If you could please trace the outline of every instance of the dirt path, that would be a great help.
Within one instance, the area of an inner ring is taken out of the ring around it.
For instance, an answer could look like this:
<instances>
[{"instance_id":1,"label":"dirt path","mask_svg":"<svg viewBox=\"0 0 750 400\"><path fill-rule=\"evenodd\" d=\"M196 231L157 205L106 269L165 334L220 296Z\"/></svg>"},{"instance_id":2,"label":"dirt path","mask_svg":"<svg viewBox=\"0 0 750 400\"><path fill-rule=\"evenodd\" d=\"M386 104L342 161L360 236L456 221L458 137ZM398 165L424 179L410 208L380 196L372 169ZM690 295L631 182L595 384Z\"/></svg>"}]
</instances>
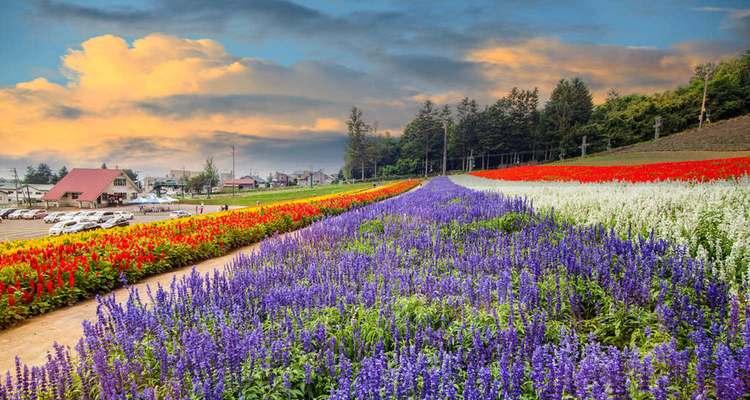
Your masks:
<instances>
[{"instance_id":1,"label":"dirt path","mask_svg":"<svg viewBox=\"0 0 750 400\"><path fill-rule=\"evenodd\" d=\"M13 374L15 367L15 356L18 355L24 363L31 365L37 365L45 362L47 352L51 350L55 342L73 348L82 334L82 324L84 320L96 318L97 303L94 298L65 308L34 317L16 326L0 332L0 376L5 376L5 371L9 371ZM199 263L194 266L197 271L202 274L222 268L231 261L240 253L253 252L259 247L259 242L236 250L226 255ZM174 277L179 277L189 274L192 270L193 266L188 266L170 272L150 277L132 286L140 289L143 294L147 284L155 288L158 283L168 288ZM120 302L127 299L128 293L128 288L122 288L112 292Z\"/></svg>"}]
</instances>

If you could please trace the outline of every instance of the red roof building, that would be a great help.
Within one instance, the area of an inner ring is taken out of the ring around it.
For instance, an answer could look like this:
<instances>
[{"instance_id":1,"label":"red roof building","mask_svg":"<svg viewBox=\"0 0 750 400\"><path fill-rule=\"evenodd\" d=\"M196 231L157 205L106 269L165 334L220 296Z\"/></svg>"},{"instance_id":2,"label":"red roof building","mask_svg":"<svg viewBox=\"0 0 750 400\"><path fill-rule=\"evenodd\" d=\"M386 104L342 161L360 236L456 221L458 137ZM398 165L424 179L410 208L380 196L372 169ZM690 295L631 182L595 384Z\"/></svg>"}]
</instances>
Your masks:
<instances>
[{"instance_id":1,"label":"red roof building","mask_svg":"<svg viewBox=\"0 0 750 400\"><path fill-rule=\"evenodd\" d=\"M53 202L60 206L92 207L92 208L117 204L121 204L128 200L136 198L140 191L138 187L121 169L96 169L74 168L43 196L42 200L48 203Z\"/></svg>"}]
</instances>

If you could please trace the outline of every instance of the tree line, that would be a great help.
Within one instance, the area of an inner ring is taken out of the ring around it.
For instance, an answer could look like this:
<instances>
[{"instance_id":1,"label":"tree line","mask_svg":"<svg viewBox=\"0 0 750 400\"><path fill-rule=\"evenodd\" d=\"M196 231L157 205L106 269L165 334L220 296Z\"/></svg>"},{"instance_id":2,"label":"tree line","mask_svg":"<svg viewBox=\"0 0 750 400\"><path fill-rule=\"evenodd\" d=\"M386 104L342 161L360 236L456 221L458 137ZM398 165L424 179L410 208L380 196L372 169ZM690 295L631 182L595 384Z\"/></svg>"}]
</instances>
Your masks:
<instances>
[{"instance_id":1,"label":"tree line","mask_svg":"<svg viewBox=\"0 0 750 400\"><path fill-rule=\"evenodd\" d=\"M660 135L667 135L697 126L703 102L705 83L705 112L702 117L707 123L750 113L750 50L742 55L716 64L708 63L698 66L688 83L673 90L648 95L640 94L621 95L616 89L611 89L603 103L594 106L590 90L580 78L561 79L551 93L548 99L542 106L538 89L513 88L507 95L487 106L467 97L452 105L439 105L429 100L425 101L399 137L379 133L375 124L367 124L360 109L354 106L347 121L348 137L343 175L348 178L363 179L375 177L437 173L442 166L443 146L447 139L448 168L452 170L468 170L476 168L493 168L500 164L534 161L545 161L579 155L583 137L586 136L588 153L631 144L654 138L654 121L661 118Z\"/></svg>"},{"instance_id":2,"label":"tree line","mask_svg":"<svg viewBox=\"0 0 750 400\"><path fill-rule=\"evenodd\" d=\"M55 184L68 174L68 170L66 166L62 166L57 172L53 172L51 167L45 163L40 163L36 166L27 166L25 173L22 179L22 182L28 184ZM133 182L137 182L138 176L137 172L136 172L131 169L123 169L123 172L130 177ZM102 162L101 169L107 169L107 164Z\"/></svg>"}]
</instances>

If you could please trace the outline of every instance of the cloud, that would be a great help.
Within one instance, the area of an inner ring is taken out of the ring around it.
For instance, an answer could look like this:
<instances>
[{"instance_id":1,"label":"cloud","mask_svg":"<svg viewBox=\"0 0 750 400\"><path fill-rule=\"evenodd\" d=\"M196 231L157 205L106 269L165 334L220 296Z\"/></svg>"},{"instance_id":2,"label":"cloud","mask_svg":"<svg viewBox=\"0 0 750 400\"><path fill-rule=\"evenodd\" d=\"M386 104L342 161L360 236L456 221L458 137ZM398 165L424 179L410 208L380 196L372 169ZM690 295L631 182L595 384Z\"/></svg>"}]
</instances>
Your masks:
<instances>
[{"instance_id":1,"label":"cloud","mask_svg":"<svg viewBox=\"0 0 750 400\"><path fill-rule=\"evenodd\" d=\"M296 96L274 95L252 95L238 94L236 95L177 95L136 103L139 108L151 114L182 118L188 118L196 115L227 114L254 115L282 115L292 113L309 112L318 113L325 108L331 111L336 109L340 110L347 106L330 101Z\"/></svg>"},{"instance_id":2,"label":"cloud","mask_svg":"<svg viewBox=\"0 0 750 400\"><path fill-rule=\"evenodd\" d=\"M697 7L695 11L721 13L727 15L727 20L723 23L723 28L733 30L746 39L750 39L750 8L739 8L717 7Z\"/></svg>"},{"instance_id":3,"label":"cloud","mask_svg":"<svg viewBox=\"0 0 750 400\"><path fill-rule=\"evenodd\" d=\"M609 88L616 88L622 93L648 93L670 89L687 82L692 75L697 64L736 54L736 49L706 45L699 43L683 43L667 49L567 43L555 38L541 37L510 43L495 42L468 52L466 56L467 60L481 65L483 77L492 83L493 93L498 96L508 92L513 86L528 87L539 87L543 94L548 95L560 78L581 77L592 89L596 100L602 100Z\"/></svg>"},{"instance_id":4,"label":"cloud","mask_svg":"<svg viewBox=\"0 0 750 400\"><path fill-rule=\"evenodd\" d=\"M212 135L201 138L193 143L198 153L223 155L216 162L227 169L231 168L228 143L232 143L236 145L235 157L242 168L238 168L238 174L249 173L251 169L255 171L270 171L278 169L281 164L288 170L298 170L310 168L321 169L331 172L335 172L343 165L343 157L346 144L346 137L336 132L299 132L295 139L277 138L271 138L248 133L225 131L215 131Z\"/></svg>"},{"instance_id":5,"label":"cloud","mask_svg":"<svg viewBox=\"0 0 750 400\"><path fill-rule=\"evenodd\" d=\"M154 33L129 43L119 36L105 35L92 38L63 55L61 68L68 80L61 85L39 78L0 89L0 131L3 137L1 155L18 159L33 154L55 154L58 159L68 160L68 166L105 161L138 169L168 169L189 160L187 168L198 167L211 149L206 143L227 139L217 136L216 132L252 132L252 148L257 157L292 161L320 159L321 153L340 165L340 157L331 152L339 151L345 128L343 122L351 105L383 108L385 118L400 124L405 117L403 105L410 102L414 92L380 80L369 74L336 64L320 62L303 62L285 66L256 59L237 57L230 54L217 42L205 39L195 40ZM232 139L244 144L241 136L234 135ZM276 140L283 140L284 146L274 145ZM220 146L230 145L223 140Z\"/></svg>"}]
</instances>

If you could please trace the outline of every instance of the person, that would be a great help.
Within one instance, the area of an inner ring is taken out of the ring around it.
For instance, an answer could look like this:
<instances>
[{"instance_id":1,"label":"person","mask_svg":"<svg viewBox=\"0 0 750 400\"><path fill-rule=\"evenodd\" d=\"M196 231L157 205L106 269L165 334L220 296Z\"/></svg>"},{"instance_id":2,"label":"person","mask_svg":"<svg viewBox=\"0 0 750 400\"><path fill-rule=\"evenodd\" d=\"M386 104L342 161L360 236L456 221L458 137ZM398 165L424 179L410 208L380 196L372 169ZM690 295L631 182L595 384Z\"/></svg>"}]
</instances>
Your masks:
<instances>
[{"instance_id":1,"label":"person","mask_svg":"<svg viewBox=\"0 0 750 400\"><path fill-rule=\"evenodd\" d=\"M204 203L201 203L200 208L200 214L203 214L204 207Z\"/></svg>"}]
</instances>

